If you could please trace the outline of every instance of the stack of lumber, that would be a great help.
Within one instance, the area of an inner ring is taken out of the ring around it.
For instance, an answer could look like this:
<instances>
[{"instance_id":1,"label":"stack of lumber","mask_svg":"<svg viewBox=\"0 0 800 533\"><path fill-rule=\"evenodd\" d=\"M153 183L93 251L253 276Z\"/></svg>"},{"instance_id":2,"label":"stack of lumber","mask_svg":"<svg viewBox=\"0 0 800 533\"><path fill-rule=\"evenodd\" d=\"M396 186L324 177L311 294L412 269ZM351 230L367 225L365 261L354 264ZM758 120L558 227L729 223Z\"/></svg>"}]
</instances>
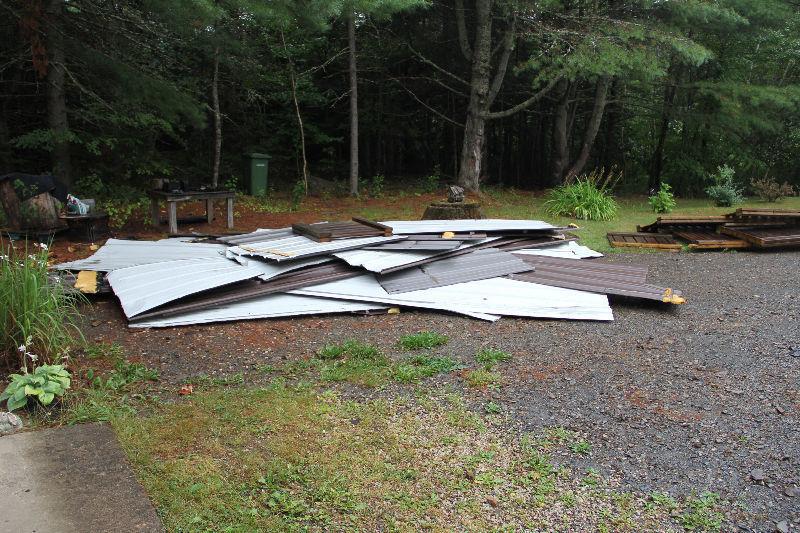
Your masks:
<instances>
[{"instance_id":1,"label":"stack of lumber","mask_svg":"<svg viewBox=\"0 0 800 533\"><path fill-rule=\"evenodd\" d=\"M634 247L679 250L686 244L689 249L731 249L792 247L800 245L800 210L792 210L740 208L733 212L723 215L699 216L670 216L658 217L656 221L647 225L637 227L637 233L608 233L608 239L613 247Z\"/></svg>"}]
</instances>

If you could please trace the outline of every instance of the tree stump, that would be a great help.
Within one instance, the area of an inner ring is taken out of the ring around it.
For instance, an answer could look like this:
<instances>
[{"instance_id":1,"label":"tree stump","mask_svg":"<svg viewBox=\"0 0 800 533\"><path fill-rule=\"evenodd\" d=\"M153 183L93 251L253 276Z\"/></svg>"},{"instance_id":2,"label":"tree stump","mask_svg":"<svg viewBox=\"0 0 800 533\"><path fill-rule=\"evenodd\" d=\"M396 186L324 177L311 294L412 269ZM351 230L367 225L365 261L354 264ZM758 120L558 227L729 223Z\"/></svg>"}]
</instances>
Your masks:
<instances>
[{"instance_id":1,"label":"tree stump","mask_svg":"<svg viewBox=\"0 0 800 533\"><path fill-rule=\"evenodd\" d=\"M458 202L448 202L434 202L427 208L422 218L424 220L445 220L468 219L481 219L485 218L479 203L470 201Z\"/></svg>"},{"instance_id":2,"label":"tree stump","mask_svg":"<svg viewBox=\"0 0 800 533\"><path fill-rule=\"evenodd\" d=\"M62 225L59 221L58 216L58 211L53 196L48 192L44 192L21 203L20 209L22 220L22 224L26 229L47 230L58 228Z\"/></svg>"}]
</instances>

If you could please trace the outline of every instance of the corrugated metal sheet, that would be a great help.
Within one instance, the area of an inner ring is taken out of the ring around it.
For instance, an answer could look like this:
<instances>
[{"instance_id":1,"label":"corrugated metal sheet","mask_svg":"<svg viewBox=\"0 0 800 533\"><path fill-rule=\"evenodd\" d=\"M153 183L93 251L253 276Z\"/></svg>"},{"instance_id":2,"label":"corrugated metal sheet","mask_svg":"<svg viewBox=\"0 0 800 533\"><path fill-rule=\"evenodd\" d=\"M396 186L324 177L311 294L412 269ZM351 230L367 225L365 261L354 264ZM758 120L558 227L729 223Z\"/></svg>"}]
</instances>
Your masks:
<instances>
[{"instance_id":1,"label":"corrugated metal sheet","mask_svg":"<svg viewBox=\"0 0 800 533\"><path fill-rule=\"evenodd\" d=\"M241 235L221 237L217 238L218 241L223 242L231 246L245 243L263 241L284 237L288 237L294 235L292 228L280 228L278 229L259 229L253 232Z\"/></svg>"},{"instance_id":2,"label":"corrugated metal sheet","mask_svg":"<svg viewBox=\"0 0 800 533\"><path fill-rule=\"evenodd\" d=\"M114 292L118 298L127 317L131 317L169 302L200 292L257 277L263 274L261 269L246 267L220 256L219 258L188 259L163 262L118 269L108 274L107 278Z\"/></svg>"},{"instance_id":3,"label":"corrugated metal sheet","mask_svg":"<svg viewBox=\"0 0 800 533\"><path fill-rule=\"evenodd\" d=\"M471 249L498 240L497 236L477 241L472 241L461 244L456 251L434 252L386 251L374 250L365 248L335 253L334 256L353 266L360 267L372 272L385 274L394 271L415 266L446 257L457 251Z\"/></svg>"},{"instance_id":4,"label":"corrugated metal sheet","mask_svg":"<svg viewBox=\"0 0 800 533\"><path fill-rule=\"evenodd\" d=\"M279 262L319 255L329 254L335 252L359 248L380 243L392 242L404 239L402 236L376 237L345 239L328 242L318 242L302 236L292 236L243 244L227 249L232 253L243 256L257 256Z\"/></svg>"},{"instance_id":5,"label":"corrugated metal sheet","mask_svg":"<svg viewBox=\"0 0 800 533\"><path fill-rule=\"evenodd\" d=\"M604 255L574 241L567 241L543 248L515 250L513 253L517 255L530 255L550 257L556 257L572 259L579 259L603 257Z\"/></svg>"},{"instance_id":6,"label":"corrugated metal sheet","mask_svg":"<svg viewBox=\"0 0 800 533\"><path fill-rule=\"evenodd\" d=\"M447 251L457 249L462 245L462 241L457 240L439 239L434 240L407 240L367 247L367 249L382 251L394 250L413 251Z\"/></svg>"},{"instance_id":7,"label":"corrugated metal sheet","mask_svg":"<svg viewBox=\"0 0 800 533\"><path fill-rule=\"evenodd\" d=\"M245 257L236 255L226 251L225 256L229 259L233 260L242 265L251 268L259 269L263 272L258 278L265 281L284 273L319 264L330 262L334 260L331 256L315 256L294 261L281 263L269 262L263 259L255 257Z\"/></svg>"},{"instance_id":8,"label":"corrugated metal sheet","mask_svg":"<svg viewBox=\"0 0 800 533\"><path fill-rule=\"evenodd\" d=\"M291 294L326 297L359 301L365 301L417 308L440 310L463 314L481 313L494 315L587 320L613 320L613 315L605 295L591 293L501 278L495 278L399 294L389 294L382 288L373 275L364 275L353 278L297 290Z\"/></svg>"},{"instance_id":9,"label":"corrugated metal sheet","mask_svg":"<svg viewBox=\"0 0 800 533\"><path fill-rule=\"evenodd\" d=\"M520 258L535 267L534 271L510 275L511 279L602 294L613 294L673 303L682 303L679 292L670 288L655 286L646 282L647 268L643 267L591 261L577 261L566 259L525 255Z\"/></svg>"},{"instance_id":10,"label":"corrugated metal sheet","mask_svg":"<svg viewBox=\"0 0 800 533\"><path fill-rule=\"evenodd\" d=\"M433 262L420 267L416 267L387 275L378 277L379 284L390 294L409 292L485 279L532 270L531 266L521 259L516 257L510 253L490 248L475 251L471 253Z\"/></svg>"},{"instance_id":11,"label":"corrugated metal sheet","mask_svg":"<svg viewBox=\"0 0 800 533\"><path fill-rule=\"evenodd\" d=\"M262 261L243 258L243 264L221 257L210 259L190 259L162 262L119 269L110 273L107 278L114 292L119 299L125 313L129 318L155 308L198 293L230 285L242 281L255 278L266 280L318 263L331 261L329 258L315 258L283 264L270 264Z\"/></svg>"},{"instance_id":12,"label":"corrugated metal sheet","mask_svg":"<svg viewBox=\"0 0 800 533\"><path fill-rule=\"evenodd\" d=\"M170 239L158 241L142 241L110 239L99 250L89 258L55 265L55 269L66 270L87 270L108 272L122 268L160 262L184 259L215 259L221 257L225 249L225 245L200 243L189 243Z\"/></svg>"},{"instance_id":13,"label":"corrugated metal sheet","mask_svg":"<svg viewBox=\"0 0 800 533\"><path fill-rule=\"evenodd\" d=\"M130 323L130 327L149 328L180 326L216 322L311 315L371 311L387 308L379 304L357 302L283 294L274 294L247 301L229 304L210 309L205 309L169 317L144 320Z\"/></svg>"},{"instance_id":14,"label":"corrugated metal sheet","mask_svg":"<svg viewBox=\"0 0 800 533\"><path fill-rule=\"evenodd\" d=\"M383 221L382 224L390 226L395 234L434 233L442 233L448 231L459 233L475 231L476 232L508 232L551 231L561 229L543 221L531 220L476 219L461 219L459 220L433 220L411 221Z\"/></svg>"},{"instance_id":15,"label":"corrugated metal sheet","mask_svg":"<svg viewBox=\"0 0 800 533\"><path fill-rule=\"evenodd\" d=\"M176 315L253 299L269 294L274 294L308 286L356 276L362 272L342 263L330 263L305 268L295 271L280 274L265 282L247 281L199 294L158 308L137 317L138 319Z\"/></svg>"}]
</instances>

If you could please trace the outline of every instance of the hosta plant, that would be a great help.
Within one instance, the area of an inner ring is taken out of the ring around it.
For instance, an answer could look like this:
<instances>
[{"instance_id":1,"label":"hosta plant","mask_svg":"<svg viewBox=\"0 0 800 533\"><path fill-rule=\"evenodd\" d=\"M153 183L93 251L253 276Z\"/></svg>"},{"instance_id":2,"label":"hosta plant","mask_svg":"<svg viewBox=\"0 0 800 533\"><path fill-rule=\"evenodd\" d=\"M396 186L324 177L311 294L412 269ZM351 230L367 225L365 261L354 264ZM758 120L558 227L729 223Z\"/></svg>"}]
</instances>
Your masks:
<instances>
[{"instance_id":1,"label":"hosta plant","mask_svg":"<svg viewBox=\"0 0 800 533\"><path fill-rule=\"evenodd\" d=\"M0 395L0 402L6 401L8 410L12 411L26 406L29 400L33 400L44 406L50 405L56 397L62 397L71 384L71 374L61 365L39 365L32 373L14 374L10 376L11 382L8 386Z\"/></svg>"}]
</instances>

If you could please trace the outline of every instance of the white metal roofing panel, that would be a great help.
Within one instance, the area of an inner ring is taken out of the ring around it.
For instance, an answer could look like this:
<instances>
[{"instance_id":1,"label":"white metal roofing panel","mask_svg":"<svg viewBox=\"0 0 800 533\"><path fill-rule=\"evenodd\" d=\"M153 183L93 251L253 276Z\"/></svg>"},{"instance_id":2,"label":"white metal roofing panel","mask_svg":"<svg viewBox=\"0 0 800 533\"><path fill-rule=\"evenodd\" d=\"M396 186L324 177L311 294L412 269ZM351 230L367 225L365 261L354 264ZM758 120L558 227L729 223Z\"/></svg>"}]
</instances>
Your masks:
<instances>
[{"instance_id":1,"label":"white metal roofing panel","mask_svg":"<svg viewBox=\"0 0 800 533\"><path fill-rule=\"evenodd\" d=\"M257 256L280 262L317 255L321 255L339 251L358 248L372 244L397 241L406 238L401 236L385 236L349 239L339 239L328 242L318 242L303 236L292 236L263 241L252 242L228 248L231 253L242 256Z\"/></svg>"},{"instance_id":2,"label":"white metal roofing panel","mask_svg":"<svg viewBox=\"0 0 800 533\"><path fill-rule=\"evenodd\" d=\"M89 258L58 264L54 268L62 270L74 270L111 271L122 268L153 263L183 259L209 259L220 258L225 249L224 245L201 243L188 243L176 240L146 241L110 239Z\"/></svg>"},{"instance_id":3,"label":"white metal roofing panel","mask_svg":"<svg viewBox=\"0 0 800 533\"><path fill-rule=\"evenodd\" d=\"M291 291L291 294L306 295L365 301L403 306L442 310L460 313L486 313L495 315L586 320L613 320L613 315L606 296L568 289L547 286L502 278L495 278L399 294L388 294L371 274Z\"/></svg>"},{"instance_id":4,"label":"white metal roofing panel","mask_svg":"<svg viewBox=\"0 0 800 533\"><path fill-rule=\"evenodd\" d=\"M603 254L579 244L574 241L568 241L554 246L543 248L514 250L513 254L532 255L565 258L579 259L603 257Z\"/></svg>"},{"instance_id":5,"label":"white metal roofing panel","mask_svg":"<svg viewBox=\"0 0 800 533\"><path fill-rule=\"evenodd\" d=\"M244 266L223 257L215 258L190 259L162 262L119 269L109 273L107 278L114 292L118 298L127 317L131 317L146 311L192 294L257 277L263 274L262 269Z\"/></svg>"},{"instance_id":6,"label":"white metal roofing panel","mask_svg":"<svg viewBox=\"0 0 800 533\"><path fill-rule=\"evenodd\" d=\"M333 258L326 256L315 256L295 261L280 264L268 262L259 258L239 256L227 250L225 256L229 259L235 260L238 264L252 268L260 269L263 273L258 277L265 281L281 274L309 266L320 264L333 261Z\"/></svg>"},{"instance_id":7,"label":"white metal roofing panel","mask_svg":"<svg viewBox=\"0 0 800 533\"><path fill-rule=\"evenodd\" d=\"M460 233L466 232L507 231L554 230L558 228L546 222L535 220L475 219L459 219L457 220L433 220L411 221L384 221L380 224L390 226L395 234L438 233L449 231Z\"/></svg>"},{"instance_id":8,"label":"white metal roofing panel","mask_svg":"<svg viewBox=\"0 0 800 533\"><path fill-rule=\"evenodd\" d=\"M379 304L347 301L325 298L318 298L285 294L273 294L250 300L235 303L211 309L196 311L180 315L136 322L131 322L128 326L137 328L178 326L227 321L285 317L320 314L341 313L387 309Z\"/></svg>"},{"instance_id":9,"label":"white metal roofing panel","mask_svg":"<svg viewBox=\"0 0 800 533\"><path fill-rule=\"evenodd\" d=\"M333 256L343 260L352 266L361 267L371 272L380 273L386 270L411 264L421 260L428 259L447 252L438 252L386 251L367 249L359 249L334 253ZM493 237L470 242L460 245L458 250L469 248L473 246L498 239L498 237Z\"/></svg>"}]
</instances>

